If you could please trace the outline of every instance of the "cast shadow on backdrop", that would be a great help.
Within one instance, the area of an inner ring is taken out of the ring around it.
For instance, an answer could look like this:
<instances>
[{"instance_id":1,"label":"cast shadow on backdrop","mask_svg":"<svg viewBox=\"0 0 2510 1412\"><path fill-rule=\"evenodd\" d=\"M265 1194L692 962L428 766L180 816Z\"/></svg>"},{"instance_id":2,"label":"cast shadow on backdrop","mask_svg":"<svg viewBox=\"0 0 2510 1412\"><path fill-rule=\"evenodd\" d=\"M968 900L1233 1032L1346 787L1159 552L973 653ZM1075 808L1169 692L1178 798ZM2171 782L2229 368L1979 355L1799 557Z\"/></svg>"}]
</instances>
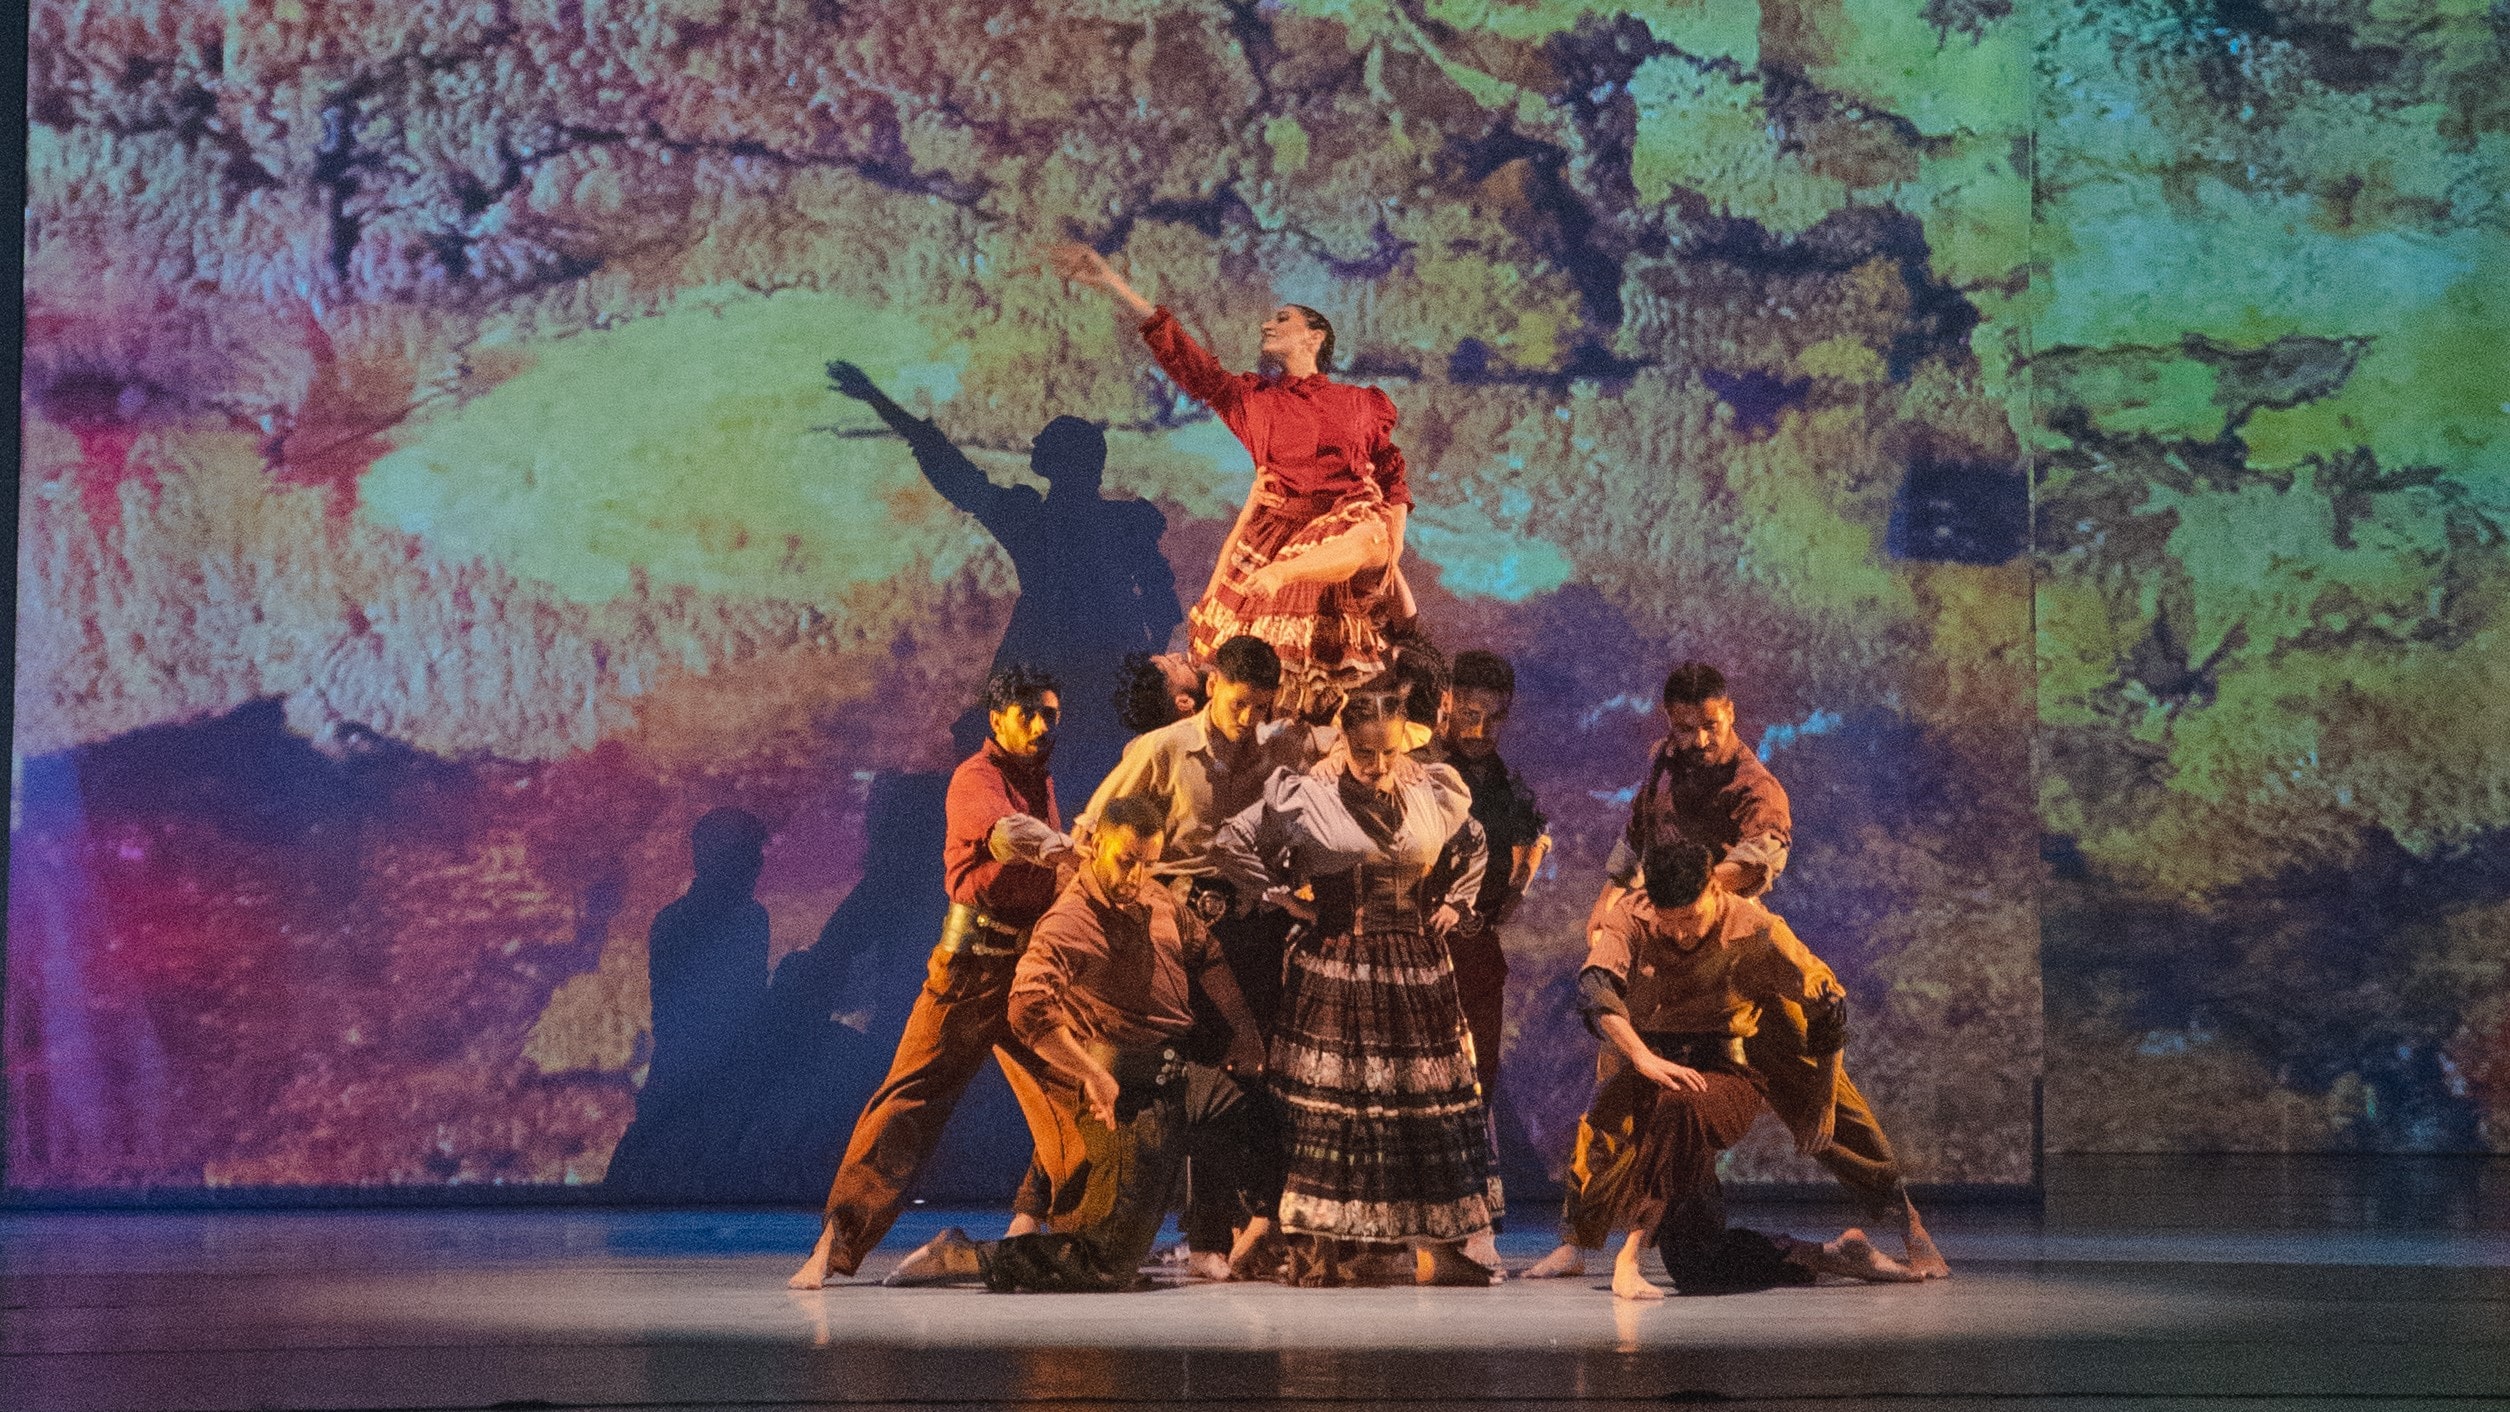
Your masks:
<instances>
[{"instance_id":1,"label":"cast shadow on backdrop","mask_svg":"<svg viewBox=\"0 0 2510 1412\"><path fill-rule=\"evenodd\" d=\"M605 1183L622 1194L650 1200L815 1201L838 1162L855 1118L880 1079L925 974L921 959L938 936L947 906L941 863L947 772L879 775L867 805L864 874L810 946L785 957L766 984L767 917L753 895L766 834L756 819L738 810L715 810L691 835L698 880L654 921L651 956L654 1053L634 1122L616 1151ZM992 666L1029 662L1072 684L1054 749L1058 795L1069 810L1112 768L1131 732L1118 718L1113 693L1129 655L1160 652L1183 616L1160 541L1166 521L1155 505L1101 495L1106 446L1103 430L1076 417L1054 417L1031 443L1031 467L1050 489L998 486L927 421L914 417L850 363L829 364L835 389L866 404L906 441L932 488L987 529L1012 559L1021 590ZM1025 1127L1007 1087L989 1066L965 1096L931 1165L933 1194L983 1199L1009 1193L1026 1163ZM976 751L987 732L982 711L972 709L953 723L954 761Z\"/></svg>"},{"instance_id":2,"label":"cast shadow on backdrop","mask_svg":"<svg viewBox=\"0 0 2510 1412\"><path fill-rule=\"evenodd\" d=\"M1102 495L1107 446L1103 428L1077 417L1056 416L1037 433L1030 447L1030 469L1050 487L1044 495L1027 486L997 486L929 421L910 414L850 362L827 365L836 390L865 404L908 444L923 475L939 495L977 520L1012 559L1020 592L990 670L1026 663L1054 675L1065 686L1052 770L1065 809L1076 807L1116 763L1131 733L1118 721L1112 697L1128 654L1162 652L1183 617L1171 568L1160 546L1166 518L1148 501ZM963 722L958 734L982 741L981 712L972 727Z\"/></svg>"}]
</instances>

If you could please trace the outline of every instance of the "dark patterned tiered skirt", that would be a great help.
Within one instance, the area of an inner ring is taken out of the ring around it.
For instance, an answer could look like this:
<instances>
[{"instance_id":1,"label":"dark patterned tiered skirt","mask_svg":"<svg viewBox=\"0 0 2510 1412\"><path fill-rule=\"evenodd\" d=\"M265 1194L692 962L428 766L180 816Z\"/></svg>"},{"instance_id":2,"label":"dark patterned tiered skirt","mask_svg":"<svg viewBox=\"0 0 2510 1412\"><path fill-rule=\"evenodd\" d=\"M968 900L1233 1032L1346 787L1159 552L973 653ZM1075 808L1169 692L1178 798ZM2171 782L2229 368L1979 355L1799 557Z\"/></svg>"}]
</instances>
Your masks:
<instances>
[{"instance_id":1,"label":"dark patterned tiered skirt","mask_svg":"<svg viewBox=\"0 0 2510 1412\"><path fill-rule=\"evenodd\" d=\"M1288 714L1330 707L1342 691L1383 674L1391 659L1383 627L1388 576L1381 568L1340 583L1298 583L1270 596L1249 591L1248 579L1275 560L1349 533L1388 532L1388 513L1384 500L1368 492L1344 498L1265 496L1232 546L1211 590L1188 612L1188 658L1208 666L1220 644L1240 634L1255 636L1274 648L1284 668L1278 708Z\"/></svg>"},{"instance_id":2,"label":"dark patterned tiered skirt","mask_svg":"<svg viewBox=\"0 0 2510 1412\"><path fill-rule=\"evenodd\" d=\"M1278 1220L1284 1232L1335 1241L1380 1245L1459 1241L1491 1229L1502 1211L1500 1185L1452 968L1444 944L1415 931L1304 939L1291 952L1287 990L1271 1053L1272 1078L1284 1112L1289 1168Z\"/></svg>"}]
</instances>

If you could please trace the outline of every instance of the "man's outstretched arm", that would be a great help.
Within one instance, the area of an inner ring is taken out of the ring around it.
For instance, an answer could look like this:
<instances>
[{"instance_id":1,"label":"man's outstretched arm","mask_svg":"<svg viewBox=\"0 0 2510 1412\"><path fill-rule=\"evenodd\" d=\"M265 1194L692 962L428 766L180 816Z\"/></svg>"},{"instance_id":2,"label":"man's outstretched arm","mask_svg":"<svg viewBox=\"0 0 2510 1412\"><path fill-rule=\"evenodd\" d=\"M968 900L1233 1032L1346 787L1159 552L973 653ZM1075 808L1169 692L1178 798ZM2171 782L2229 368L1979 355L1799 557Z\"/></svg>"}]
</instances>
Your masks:
<instances>
[{"instance_id":1,"label":"man's outstretched arm","mask_svg":"<svg viewBox=\"0 0 2510 1412\"><path fill-rule=\"evenodd\" d=\"M858 366L839 359L826 365L834 389L864 404L907 443L922 474L939 494L957 508L978 518L991 531L995 517L1006 509L1005 497L1013 493L995 484L927 419L919 418L879 389Z\"/></svg>"}]
</instances>

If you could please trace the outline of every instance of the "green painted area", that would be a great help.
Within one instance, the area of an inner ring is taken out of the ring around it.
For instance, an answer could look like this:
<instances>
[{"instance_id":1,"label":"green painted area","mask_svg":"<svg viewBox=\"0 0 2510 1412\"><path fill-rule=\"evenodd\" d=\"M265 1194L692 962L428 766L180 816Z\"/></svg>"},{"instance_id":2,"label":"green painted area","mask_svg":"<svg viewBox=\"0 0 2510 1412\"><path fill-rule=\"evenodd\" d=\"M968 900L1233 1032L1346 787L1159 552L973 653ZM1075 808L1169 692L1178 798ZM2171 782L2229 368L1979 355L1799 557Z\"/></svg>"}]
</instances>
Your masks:
<instances>
[{"instance_id":1,"label":"green painted area","mask_svg":"<svg viewBox=\"0 0 2510 1412\"><path fill-rule=\"evenodd\" d=\"M1406 529L1406 546L1435 567L1443 588L1459 597L1492 599L1511 604L1564 586L1575 576L1575 566L1561 546L1485 522L1475 523L1467 513L1416 513Z\"/></svg>"},{"instance_id":2,"label":"green painted area","mask_svg":"<svg viewBox=\"0 0 2510 1412\"><path fill-rule=\"evenodd\" d=\"M1631 3L1612 3L1608 0L1430 0L1423 9L1430 18L1461 31L1493 33L1511 39L1538 42L1569 31L1590 20L1610 20L1627 14L1643 20L1655 40L1701 57L1730 59L1747 68L1758 64L1760 12L1759 0L1635 0Z\"/></svg>"},{"instance_id":3,"label":"green painted area","mask_svg":"<svg viewBox=\"0 0 2510 1412\"><path fill-rule=\"evenodd\" d=\"M2348 383L2334 395L2286 409L2260 409L2243 430L2254 466L2287 467L2362 447L2391 466L2438 466L2496 486L2510 483L2510 350L2503 335L2510 320L2510 242L2496 242L2483 267L2429 302L2385 323Z\"/></svg>"},{"instance_id":4,"label":"green painted area","mask_svg":"<svg viewBox=\"0 0 2510 1412\"><path fill-rule=\"evenodd\" d=\"M1263 137L1270 150L1274 173L1283 176L1293 176L1305 170L1309 161L1310 143L1306 130L1295 118L1285 116L1268 119L1263 126Z\"/></svg>"},{"instance_id":5,"label":"green painted area","mask_svg":"<svg viewBox=\"0 0 2510 1412\"><path fill-rule=\"evenodd\" d=\"M1800 233L1845 202L1849 190L1841 180L1815 171L1798 154L1787 151L1765 107L1759 80L1738 78L1678 56L1654 56L1642 64L1628 85L1640 117L1631 160L1632 179L1643 202L1662 203L1678 188L1699 193L1718 213L1750 218L1782 234Z\"/></svg>"},{"instance_id":6,"label":"green painted area","mask_svg":"<svg viewBox=\"0 0 2510 1412\"><path fill-rule=\"evenodd\" d=\"M2217 400L2219 375L2212 364L2197 359L2132 350L2043 375L2040 394L2048 404L2080 406L2099 430L2120 434L2146 434L2211 442L2226 425L2226 413Z\"/></svg>"},{"instance_id":7,"label":"green painted area","mask_svg":"<svg viewBox=\"0 0 2510 1412\"><path fill-rule=\"evenodd\" d=\"M685 585L713 593L814 598L918 569L940 579L958 571L984 544L983 534L927 489L902 443L885 435L832 435L825 427L869 433L877 424L868 411L829 390L822 367L837 336L876 382L908 404L955 396L963 356L899 313L821 294L689 293L660 315L542 345L531 367L453 411L410 428L411 438L373 467L360 486L360 511L380 524L417 535L446 558L484 558L589 603L626 593L640 572L656 585Z\"/></svg>"},{"instance_id":8,"label":"green painted area","mask_svg":"<svg viewBox=\"0 0 2510 1412\"><path fill-rule=\"evenodd\" d=\"M1804 4L1799 11L1829 52L1827 61L1808 65L1807 76L1825 89L1860 99L1908 121L1929 138L1962 133L2012 135L2026 131L2030 121L2030 96L2025 82L2030 58L2030 38L2023 21L2007 17L1970 33L1939 29L1921 6L1904 0L1838 0L1832 4Z\"/></svg>"}]
</instances>

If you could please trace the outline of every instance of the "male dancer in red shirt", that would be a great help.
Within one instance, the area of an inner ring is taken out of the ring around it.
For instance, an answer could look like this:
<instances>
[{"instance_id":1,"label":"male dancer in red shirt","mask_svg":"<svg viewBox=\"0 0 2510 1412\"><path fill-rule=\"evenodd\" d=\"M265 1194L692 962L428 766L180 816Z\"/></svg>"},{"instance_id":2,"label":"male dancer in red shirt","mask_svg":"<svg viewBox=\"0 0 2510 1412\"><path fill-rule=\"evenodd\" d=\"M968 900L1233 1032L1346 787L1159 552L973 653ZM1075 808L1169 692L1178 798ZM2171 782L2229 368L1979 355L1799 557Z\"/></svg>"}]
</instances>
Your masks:
<instances>
[{"instance_id":1,"label":"male dancer in red shirt","mask_svg":"<svg viewBox=\"0 0 2510 1412\"><path fill-rule=\"evenodd\" d=\"M1046 673L1016 664L994 674L985 689L990 739L955 770L946 798L945 876L952 907L887 1076L858 1120L831 1188L819 1242L788 1284L795 1289L818 1289L832 1276L852 1276L895 1221L917 1172L933 1153L954 1106L990 1051L1015 1044L1007 1010L1015 966L1031 929L1056 898L1060 865L1070 860L1047 767L1060 714L1058 683Z\"/></svg>"}]
</instances>

